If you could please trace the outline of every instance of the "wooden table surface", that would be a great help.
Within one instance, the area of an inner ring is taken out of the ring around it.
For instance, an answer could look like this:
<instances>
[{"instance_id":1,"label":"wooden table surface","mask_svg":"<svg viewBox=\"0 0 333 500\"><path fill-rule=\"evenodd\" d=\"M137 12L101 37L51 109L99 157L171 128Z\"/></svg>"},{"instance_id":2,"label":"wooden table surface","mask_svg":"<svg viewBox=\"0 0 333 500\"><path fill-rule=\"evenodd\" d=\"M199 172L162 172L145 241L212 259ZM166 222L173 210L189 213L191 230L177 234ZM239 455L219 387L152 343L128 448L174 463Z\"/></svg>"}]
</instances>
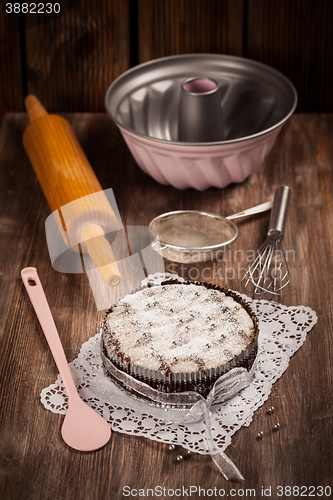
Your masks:
<instances>
[{"instance_id":1,"label":"wooden table surface","mask_svg":"<svg viewBox=\"0 0 333 500\"><path fill-rule=\"evenodd\" d=\"M156 183L137 167L117 129L105 114L75 114L67 115L104 189L113 188L123 223L127 226L146 226L152 218L164 212L179 209L198 209L226 215L270 199L278 185L289 184L292 194L284 240L284 248L294 251L295 259L290 263L291 291L283 300L284 305L307 305L317 312L318 321L301 348L291 359L288 369L274 385L270 397L256 413L249 427L240 428L226 452L246 478L242 483L225 481L209 456L193 454L180 462L175 461L182 448L170 452L167 445L139 437L113 432L110 442L101 450L83 454L66 446L59 435L64 416L46 411L40 401L41 390L54 382L58 373L20 277L20 270L30 265L37 268L69 361L77 357L81 345L98 331L104 312L97 310L86 274L63 274L52 269L47 247L44 223L50 211L22 144L22 132L29 122L25 113L7 114L2 126L0 140L0 277L1 281L0 322L1 405L0 498L5 499L69 499L100 500L125 498L125 485L151 498L177 498L178 488L184 488L184 499L191 485L227 494L234 498L246 498L255 490L256 498L297 498L297 489L290 497L288 488L283 491L277 487L308 487L298 491L320 497L320 486L333 488L332 333L333 194L333 115L294 115L283 129L263 168L241 184L233 184L222 190L212 188L201 193L191 189L183 191ZM265 238L269 217L267 213L239 223L240 235L232 250L256 249ZM238 262L232 260L205 273L205 279L240 291L238 273L225 273L226 266L237 268ZM166 496L152 495L146 490L165 486ZM191 275L202 281L202 265ZM180 270L175 264L173 270L187 276L190 269ZM271 431L276 420L281 424L278 432ZM272 405L276 410L270 418L266 412ZM263 439L257 440L258 431L264 431ZM199 498L199 494L192 491L192 498Z\"/></svg>"}]
</instances>

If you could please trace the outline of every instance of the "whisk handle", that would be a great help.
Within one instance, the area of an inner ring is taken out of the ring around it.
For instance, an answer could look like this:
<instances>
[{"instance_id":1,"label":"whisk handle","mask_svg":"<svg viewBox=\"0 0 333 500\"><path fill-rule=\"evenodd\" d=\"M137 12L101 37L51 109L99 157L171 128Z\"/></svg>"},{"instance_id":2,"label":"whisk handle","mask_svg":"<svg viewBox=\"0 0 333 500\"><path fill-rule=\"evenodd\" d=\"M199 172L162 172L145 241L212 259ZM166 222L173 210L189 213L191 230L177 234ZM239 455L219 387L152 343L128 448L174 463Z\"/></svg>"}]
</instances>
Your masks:
<instances>
[{"instance_id":1,"label":"whisk handle","mask_svg":"<svg viewBox=\"0 0 333 500\"><path fill-rule=\"evenodd\" d=\"M290 188L287 186L282 186L276 189L269 225L268 232L268 236L274 239L278 239L282 237L284 231L286 219L290 196Z\"/></svg>"}]
</instances>

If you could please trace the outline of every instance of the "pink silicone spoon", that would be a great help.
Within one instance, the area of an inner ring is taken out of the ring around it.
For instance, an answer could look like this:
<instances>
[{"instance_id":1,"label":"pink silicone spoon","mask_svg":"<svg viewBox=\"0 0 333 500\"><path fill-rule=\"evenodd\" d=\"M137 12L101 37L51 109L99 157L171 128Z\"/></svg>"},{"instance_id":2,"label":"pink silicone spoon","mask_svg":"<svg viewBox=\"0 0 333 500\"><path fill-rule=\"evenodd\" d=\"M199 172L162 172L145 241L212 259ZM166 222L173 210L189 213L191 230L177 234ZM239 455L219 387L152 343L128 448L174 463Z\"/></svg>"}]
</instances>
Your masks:
<instances>
[{"instance_id":1,"label":"pink silicone spoon","mask_svg":"<svg viewBox=\"0 0 333 500\"><path fill-rule=\"evenodd\" d=\"M21 273L22 279L38 318L64 383L69 400L69 406L62 427L62 436L65 442L73 448L82 451L91 451L99 449L109 441L111 434L111 430L107 422L95 411L85 403L83 402L78 393L66 359L65 355L49 306L36 270L35 268L30 267L22 270Z\"/></svg>"}]
</instances>

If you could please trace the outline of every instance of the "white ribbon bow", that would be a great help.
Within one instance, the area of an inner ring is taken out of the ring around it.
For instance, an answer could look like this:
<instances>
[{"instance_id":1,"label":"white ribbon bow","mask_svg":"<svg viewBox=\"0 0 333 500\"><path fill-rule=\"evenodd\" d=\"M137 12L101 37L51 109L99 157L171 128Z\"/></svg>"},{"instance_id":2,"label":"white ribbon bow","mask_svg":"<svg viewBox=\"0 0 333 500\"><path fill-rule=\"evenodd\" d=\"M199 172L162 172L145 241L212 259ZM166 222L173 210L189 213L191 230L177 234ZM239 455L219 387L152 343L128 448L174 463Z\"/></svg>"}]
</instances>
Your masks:
<instances>
[{"instance_id":1,"label":"white ribbon bow","mask_svg":"<svg viewBox=\"0 0 333 500\"><path fill-rule=\"evenodd\" d=\"M228 458L226 454L217 447L212 435L212 425L213 419L211 408L213 405L220 404L232 398L242 390L251 384L257 363L258 357L256 359L250 371L241 367L237 367L220 376L209 393L206 399L198 393L193 391L174 393L163 393L142 382L137 380L128 374L118 369L104 354L102 345L101 357L107 370L121 387L126 389L133 390L139 395L160 407L164 408L166 412L166 416L165 420L167 424L193 423L199 421L204 418L205 424L205 435L210 455L213 460L226 480L244 480L244 478L233 462Z\"/></svg>"}]
</instances>

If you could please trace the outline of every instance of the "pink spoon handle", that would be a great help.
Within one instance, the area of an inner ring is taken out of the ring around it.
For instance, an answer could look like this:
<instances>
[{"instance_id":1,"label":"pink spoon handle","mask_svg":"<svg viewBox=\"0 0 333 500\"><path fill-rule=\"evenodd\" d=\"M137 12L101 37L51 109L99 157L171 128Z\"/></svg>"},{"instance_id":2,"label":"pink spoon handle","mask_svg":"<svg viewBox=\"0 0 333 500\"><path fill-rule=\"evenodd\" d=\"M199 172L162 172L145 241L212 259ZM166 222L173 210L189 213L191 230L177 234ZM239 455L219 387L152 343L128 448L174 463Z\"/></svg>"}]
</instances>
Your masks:
<instances>
[{"instance_id":1,"label":"pink spoon handle","mask_svg":"<svg viewBox=\"0 0 333 500\"><path fill-rule=\"evenodd\" d=\"M30 267L21 270L21 276L24 284L41 326L63 381L66 388L67 394L70 399L78 396L77 390L58 334L47 300L44 293L43 288L38 276L36 268Z\"/></svg>"}]
</instances>

